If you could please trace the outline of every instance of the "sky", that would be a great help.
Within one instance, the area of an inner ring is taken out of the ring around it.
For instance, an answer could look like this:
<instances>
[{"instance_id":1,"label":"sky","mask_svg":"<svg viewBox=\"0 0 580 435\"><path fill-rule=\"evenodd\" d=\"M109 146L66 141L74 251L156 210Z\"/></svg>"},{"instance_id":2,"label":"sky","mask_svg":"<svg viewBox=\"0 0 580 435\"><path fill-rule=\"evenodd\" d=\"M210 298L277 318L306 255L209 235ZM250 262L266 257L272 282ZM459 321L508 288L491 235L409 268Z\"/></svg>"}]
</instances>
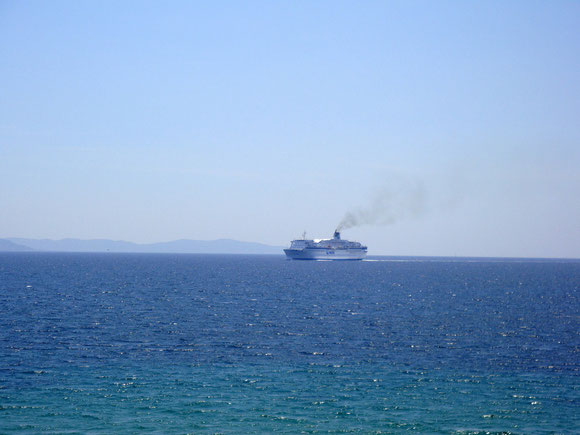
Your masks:
<instances>
[{"instance_id":1,"label":"sky","mask_svg":"<svg viewBox=\"0 0 580 435\"><path fill-rule=\"evenodd\" d=\"M0 238L104 238L145 243L184 239L207 240L229 238L283 246L306 231L311 238L329 237L346 214L361 217L361 224L343 230L343 237L364 242L374 255L405 255L580 258L580 1L316 1L276 2L18 1L0 0Z\"/></svg>"}]
</instances>

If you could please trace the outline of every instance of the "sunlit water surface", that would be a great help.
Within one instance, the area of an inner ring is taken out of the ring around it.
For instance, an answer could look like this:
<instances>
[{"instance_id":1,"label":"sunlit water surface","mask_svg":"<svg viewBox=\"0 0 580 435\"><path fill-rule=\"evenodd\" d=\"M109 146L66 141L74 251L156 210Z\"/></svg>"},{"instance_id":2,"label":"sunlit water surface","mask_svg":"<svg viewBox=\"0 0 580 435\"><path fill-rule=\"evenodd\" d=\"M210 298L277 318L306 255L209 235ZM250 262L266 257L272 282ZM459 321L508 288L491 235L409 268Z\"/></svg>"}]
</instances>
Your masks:
<instances>
[{"instance_id":1,"label":"sunlit water surface","mask_svg":"<svg viewBox=\"0 0 580 435\"><path fill-rule=\"evenodd\" d=\"M579 313L580 261L374 258L361 262L290 262L279 256L17 253L0 256L0 433L189 433L313 432L430 433L576 433L580 430Z\"/></svg>"}]
</instances>

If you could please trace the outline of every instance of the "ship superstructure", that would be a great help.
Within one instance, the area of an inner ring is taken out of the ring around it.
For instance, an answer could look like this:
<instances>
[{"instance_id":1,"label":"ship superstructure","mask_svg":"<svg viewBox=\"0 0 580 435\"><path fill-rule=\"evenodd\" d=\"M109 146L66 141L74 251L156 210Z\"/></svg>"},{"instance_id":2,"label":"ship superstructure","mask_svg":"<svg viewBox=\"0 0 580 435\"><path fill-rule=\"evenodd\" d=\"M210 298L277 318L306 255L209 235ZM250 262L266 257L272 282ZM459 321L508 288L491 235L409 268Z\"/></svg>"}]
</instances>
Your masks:
<instances>
[{"instance_id":1,"label":"ship superstructure","mask_svg":"<svg viewBox=\"0 0 580 435\"><path fill-rule=\"evenodd\" d=\"M367 253L367 247L358 242L350 241L341 239L340 231L336 230L332 239L306 239L305 235L300 239L293 240L289 248L283 250L289 259L305 260L361 260L365 258Z\"/></svg>"}]
</instances>

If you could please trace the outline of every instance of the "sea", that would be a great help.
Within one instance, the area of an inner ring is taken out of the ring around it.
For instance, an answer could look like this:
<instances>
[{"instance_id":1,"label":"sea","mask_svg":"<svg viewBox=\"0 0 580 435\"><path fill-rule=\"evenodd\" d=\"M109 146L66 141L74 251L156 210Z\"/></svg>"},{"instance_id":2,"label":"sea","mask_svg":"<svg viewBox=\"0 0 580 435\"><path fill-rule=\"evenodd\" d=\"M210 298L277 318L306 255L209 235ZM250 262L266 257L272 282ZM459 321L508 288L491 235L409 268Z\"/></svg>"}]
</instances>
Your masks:
<instances>
[{"instance_id":1,"label":"sea","mask_svg":"<svg viewBox=\"0 0 580 435\"><path fill-rule=\"evenodd\" d=\"M370 257L367 262L289 261L281 255L225 255L74 253L34 253L0 253L0 434L245 433L289 433L580 434L580 260L560 260Z\"/></svg>"}]
</instances>

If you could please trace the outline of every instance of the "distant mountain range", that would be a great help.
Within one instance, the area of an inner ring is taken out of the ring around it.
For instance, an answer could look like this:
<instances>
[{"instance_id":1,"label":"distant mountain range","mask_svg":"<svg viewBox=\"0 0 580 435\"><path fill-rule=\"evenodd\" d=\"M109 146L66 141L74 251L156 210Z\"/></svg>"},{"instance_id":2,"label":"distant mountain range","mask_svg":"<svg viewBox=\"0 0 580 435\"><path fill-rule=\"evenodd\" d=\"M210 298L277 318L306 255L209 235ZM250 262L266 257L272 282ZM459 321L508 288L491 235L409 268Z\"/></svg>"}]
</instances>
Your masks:
<instances>
[{"instance_id":1,"label":"distant mountain range","mask_svg":"<svg viewBox=\"0 0 580 435\"><path fill-rule=\"evenodd\" d=\"M57 252L106 252L129 253L202 253L225 254L282 254L282 247L274 246L251 242L245 242L229 239L220 239L211 241L189 240L179 240L159 243L141 244L131 242L102 239L83 240L70 238L59 240L15 238L0 239L0 251L34 251Z\"/></svg>"},{"instance_id":2,"label":"distant mountain range","mask_svg":"<svg viewBox=\"0 0 580 435\"><path fill-rule=\"evenodd\" d=\"M34 250L29 247L18 244L11 241L7 239L0 239L0 252L15 251L30 251Z\"/></svg>"}]
</instances>

